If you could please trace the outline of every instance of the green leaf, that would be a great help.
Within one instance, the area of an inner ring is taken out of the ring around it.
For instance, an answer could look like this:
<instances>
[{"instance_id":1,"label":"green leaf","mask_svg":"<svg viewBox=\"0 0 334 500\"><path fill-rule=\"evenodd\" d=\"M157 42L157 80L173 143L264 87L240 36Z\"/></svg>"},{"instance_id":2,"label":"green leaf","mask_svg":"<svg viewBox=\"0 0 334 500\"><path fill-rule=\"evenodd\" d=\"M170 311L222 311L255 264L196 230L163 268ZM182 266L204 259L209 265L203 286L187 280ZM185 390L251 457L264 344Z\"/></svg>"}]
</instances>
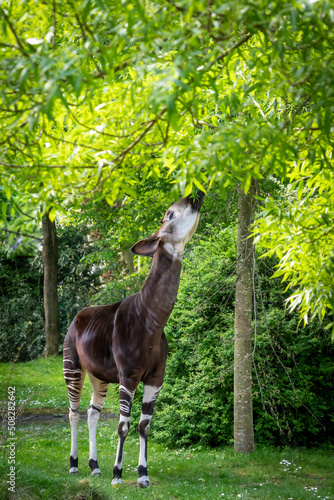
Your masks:
<instances>
[{"instance_id":1,"label":"green leaf","mask_svg":"<svg viewBox=\"0 0 334 500\"><path fill-rule=\"evenodd\" d=\"M189 182L191 183L187 184L184 194L184 198L185 197L189 196L192 192L193 188L193 182Z\"/></svg>"},{"instance_id":2,"label":"green leaf","mask_svg":"<svg viewBox=\"0 0 334 500\"><path fill-rule=\"evenodd\" d=\"M192 181L198 189L206 194L206 190L202 184L195 178L192 178Z\"/></svg>"},{"instance_id":3,"label":"green leaf","mask_svg":"<svg viewBox=\"0 0 334 500\"><path fill-rule=\"evenodd\" d=\"M328 107L325 112L324 127L325 134L329 136L330 135L332 116L332 111L330 107Z\"/></svg>"},{"instance_id":4,"label":"green leaf","mask_svg":"<svg viewBox=\"0 0 334 500\"><path fill-rule=\"evenodd\" d=\"M301 179L298 186L297 197L297 198L299 202L301 198L303 193L304 185L304 181L305 180Z\"/></svg>"},{"instance_id":5,"label":"green leaf","mask_svg":"<svg viewBox=\"0 0 334 500\"><path fill-rule=\"evenodd\" d=\"M48 214L48 216L51 222L54 222L56 216L56 212L54 207L52 207Z\"/></svg>"}]
</instances>

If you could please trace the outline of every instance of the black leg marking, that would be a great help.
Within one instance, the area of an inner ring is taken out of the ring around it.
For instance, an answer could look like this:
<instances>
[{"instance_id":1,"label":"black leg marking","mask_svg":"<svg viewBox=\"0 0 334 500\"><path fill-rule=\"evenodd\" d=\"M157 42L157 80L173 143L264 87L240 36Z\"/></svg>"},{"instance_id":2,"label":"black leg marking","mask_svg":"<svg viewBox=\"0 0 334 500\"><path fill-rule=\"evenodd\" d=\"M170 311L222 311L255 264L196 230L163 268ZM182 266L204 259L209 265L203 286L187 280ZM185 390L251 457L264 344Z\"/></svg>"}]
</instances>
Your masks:
<instances>
[{"instance_id":1,"label":"black leg marking","mask_svg":"<svg viewBox=\"0 0 334 500\"><path fill-rule=\"evenodd\" d=\"M146 476L148 476L148 471L147 467L145 467L141 465L139 465L138 468L138 473L139 477Z\"/></svg>"},{"instance_id":2,"label":"black leg marking","mask_svg":"<svg viewBox=\"0 0 334 500\"><path fill-rule=\"evenodd\" d=\"M116 466L114 466L113 469L113 479L121 479L122 477L122 469L120 469Z\"/></svg>"},{"instance_id":3,"label":"black leg marking","mask_svg":"<svg viewBox=\"0 0 334 500\"><path fill-rule=\"evenodd\" d=\"M160 387L155 386L147 384L144 384L144 392L142 406L142 411L140 420L139 424L140 446L140 451L138 467L138 476L139 474L138 482L139 486L146 488L150 484L148 475L147 466L147 438L150 426L152 416L156 400L160 390Z\"/></svg>"},{"instance_id":4,"label":"black leg marking","mask_svg":"<svg viewBox=\"0 0 334 500\"><path fill-rule=\"evenodd\" d=\"M95 406L92 404L90 404L89 409L92 408L94 410L99 412L100 413L101 413L101 409L103 408L99 408ZM105 394L104 397L105 399Z\"/></svg>"},{"instance_id":5,"label":"black leg marking","mask_svg":"<svg viewBox=\"0 0 334 500\"><path fill-rule=\"evenodd\" d=\"M78 458L73 458L71 455L70 457L70 466L71 468L74 467L78 468Z\"/></svg>"},{"instance_id":6,"label":"black leg marking","mask_svg":"<svg viewBox=\"0 0 334 500\"><path fill-rule=\"evenodd\" d=\"M99 469L98 463L97 460L90 459L89 462L89 466L92 472L92 474L94 470Z\"/></svg>"}]
</instances>

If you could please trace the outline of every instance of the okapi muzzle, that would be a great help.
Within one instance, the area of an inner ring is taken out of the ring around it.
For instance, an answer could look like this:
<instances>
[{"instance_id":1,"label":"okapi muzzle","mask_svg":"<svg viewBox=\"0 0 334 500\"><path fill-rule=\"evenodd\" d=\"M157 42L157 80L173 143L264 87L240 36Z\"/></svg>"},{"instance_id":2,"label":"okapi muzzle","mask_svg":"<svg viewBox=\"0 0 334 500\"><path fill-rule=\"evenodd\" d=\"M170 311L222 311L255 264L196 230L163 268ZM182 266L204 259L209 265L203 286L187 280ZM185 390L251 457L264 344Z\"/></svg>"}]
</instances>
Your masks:
<instances>
[{"instance_id":1,"label":"okapi muzzle","mask_svg":"<svg viewBox=\"0 0 334 500\"><path fill-rule=\"evenodd\" d=\"M199 191L195 198L188 197L182 198L171 206L164 215L159 230L153 235L136 243L131 249L135 254L153 257L151 270L141 290L117 303L105 306L96 306L85 308L76 315L65 337L63 355L64 374L70 401L69 419L71 424L70 474L78 473L78 456L77 437L79 421L79 405L85 376L87 372L92 385L93 392L88 412L89 446L89 465L94 476L101 473L97 460L96 433L97 425L109 383L119 383L119 393L120 415L118 429L118 444L113 472L112 485L122 483L123 459L123 450L129 427L132 402L139 382L143 382L144 388L141 417L139 423L140 447L138 470L140 486L146 487L150 484L147 469L147 438L155 404L163 383L167 354L167 343L164 328L174 306L179 286L182 256L185 245L191 238L197 227L204 194Z\"/></svg>"}]
</instances>

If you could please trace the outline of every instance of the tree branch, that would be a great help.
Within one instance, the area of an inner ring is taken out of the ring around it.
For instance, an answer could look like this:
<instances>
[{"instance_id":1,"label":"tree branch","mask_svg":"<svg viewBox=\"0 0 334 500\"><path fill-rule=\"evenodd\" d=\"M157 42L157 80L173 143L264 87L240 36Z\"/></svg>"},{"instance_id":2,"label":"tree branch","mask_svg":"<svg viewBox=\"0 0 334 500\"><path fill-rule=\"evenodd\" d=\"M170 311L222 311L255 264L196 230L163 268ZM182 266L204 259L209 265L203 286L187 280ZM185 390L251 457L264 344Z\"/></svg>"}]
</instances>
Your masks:
<instances>
[{"instance_id":1,"label":"tree branch","mask_svg":"<svg viewBox=\"0 0 334 500\"><path fill-rule=\"evenodd\" d=\"M2 8L0 6L0 11L2 14L7 23L11 30L17 42L20 49L20 50L25 57L29 59L30 57L28 53L25 50L11 22L6 14Z\"/></svg>"},{"instance_id":2,"label":"tree branch","mask_svg":"<svg viewBox=\"0 0 334 500\"><path fill-rule=\"evenodd\" d=\"M36 168L56 169L57 168L62 169L71 168L71 166L69 165L47 165L43 164L31 165L16 165L5 163L0 161L0 165L4 166L8 168L18 168L22 169L29 168L31 169ZM73 167L74 169L78 168L83 169L95 169L100 168L96 165L79 165ZM104 165L103 168L107 166L109 165Z\"/></svg>"},{"instance_id":3,"label":"tree branch","mask_svg":"<svg viewBox=\"0 0 334 500\"><path fill-rule=\"evenodd\" d=\"M293 114L291 118L285 121L282 128L283 129L287 128L291 123L295 117L302 109L307 103L309 100L311 96L309 93L305 98L300 105Z\"/></svg>"},{"instance_id":4,"label":"tree branch","mask_svg":"<svg viewBox=\"0 0 334 500\"><path fill-rule=\"evenodd\" d=\"M19 231L12 231L4 228L0 228L1 230L11 234L14 234L18 236L23 236L34 239L34 240L43 241L43 239L26 233L23 233Z\"/></svg>"},{"instance_id":5,"label":"tree branch","mask_svg":"<svg viewBox=\"0 0 334 500\"><path fill-rule=\"evenodd\" d=\"M53 51L55 51L56 47L56 35L57 29L56 12L56 0L53 0L53 26L54 30L53 43Z\"/></svg>"},{"instance_id":6,"label":"tree branch","mask_svg":"<svg viewBox=\"0 0 334 500\"><path fill-rule=\"evenodd\" d=\"M212 64L215 62L219 62L223 60L228 54L234 50L239 47L251 38L252 34L247 34L241 39L232 46L225 50L217 59L217 60L212 63Z\"/></svg>"}]
</instances>

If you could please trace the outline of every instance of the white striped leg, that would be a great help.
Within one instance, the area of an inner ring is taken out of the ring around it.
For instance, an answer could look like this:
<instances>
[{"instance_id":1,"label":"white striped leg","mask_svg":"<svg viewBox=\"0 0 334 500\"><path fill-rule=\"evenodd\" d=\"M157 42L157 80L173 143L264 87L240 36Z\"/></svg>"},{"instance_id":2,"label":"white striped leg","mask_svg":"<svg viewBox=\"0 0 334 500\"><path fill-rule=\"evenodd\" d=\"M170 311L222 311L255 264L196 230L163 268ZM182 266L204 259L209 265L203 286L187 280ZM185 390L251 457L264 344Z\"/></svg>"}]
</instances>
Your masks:
<instances>
[{"instance_id":1,"label":"white striped leg","mask_svg":"<svg viewBox=\"0 0 334 500\"><path fill-rule=\"evenodd\" d=\"M142 411L140 420L139 424L140 442L140 450L138 468L138 475L139 473L138 484L142 487L148 487L150 483L148 475L147 466L147 438L150 426L150 424L156 400L160 391L161 387L156 387L149 385L144 385L144 392L142 406Z\"/></svg>"},{"instance_id":2,"label":"white striped leg","mask_svg":"<svg viewBox=\"0 0 334 500\"><path fill-rule=\"evenodd\" d=\"M112 485L121 484L122 482L123 454L124 444L129 428L130 417L132 401L133 401L135 391L130 390L123 385L120 385L119 388L120 412L120 418L118 428L118 445L116 454L116 458L113 470L113 476Z\"/></svg>"},{"instance_id":3,"label":"white striped leg","mask_svg":"<svg viewBox=\"0 0 334 500\"><path fill-rule=\"evenodd\" d=\"M80 367L76 366L74 362L71 358L71 351L69 347L64 347L63 362L63 370L68 392L70 404L69 415L69 419L71 426L71 443L70 466L70 473L75 475L78 471L78 456L77 437L79 421L80 416L79 411L80 401L83 384L85 376L85 370Z\"/></svg>"},{"instance_id":4,"label":"white striped leg","mask_svg":"<svg viewBox=\"0 0 334 500\"><path fill-rule=\"evenodd\" d=\"M71 426L71 442L70 465L70 474L78 474L78 453L77 438L78 430L80 415L78 409L75 413L70 407L69 414L69 419Z\"/></svg>"},{"instance_id":5,"label":"white striped leg","mask_svg":"<svg viewBox=\"0 0 334 500\"><path fill-rule=\"evenodd\" d=\"M103 406L109 384L98 379L91 374L87 373L91 382L93 389L93 394L91 400L90 406L87 413L88 415L89 443L90 450L89 455L89 466L91 469L93 476L98 476L101 472L98 465L97 458L96 435L97 424L99 419L101 410Z\"/></svg>"}]
</instances>

